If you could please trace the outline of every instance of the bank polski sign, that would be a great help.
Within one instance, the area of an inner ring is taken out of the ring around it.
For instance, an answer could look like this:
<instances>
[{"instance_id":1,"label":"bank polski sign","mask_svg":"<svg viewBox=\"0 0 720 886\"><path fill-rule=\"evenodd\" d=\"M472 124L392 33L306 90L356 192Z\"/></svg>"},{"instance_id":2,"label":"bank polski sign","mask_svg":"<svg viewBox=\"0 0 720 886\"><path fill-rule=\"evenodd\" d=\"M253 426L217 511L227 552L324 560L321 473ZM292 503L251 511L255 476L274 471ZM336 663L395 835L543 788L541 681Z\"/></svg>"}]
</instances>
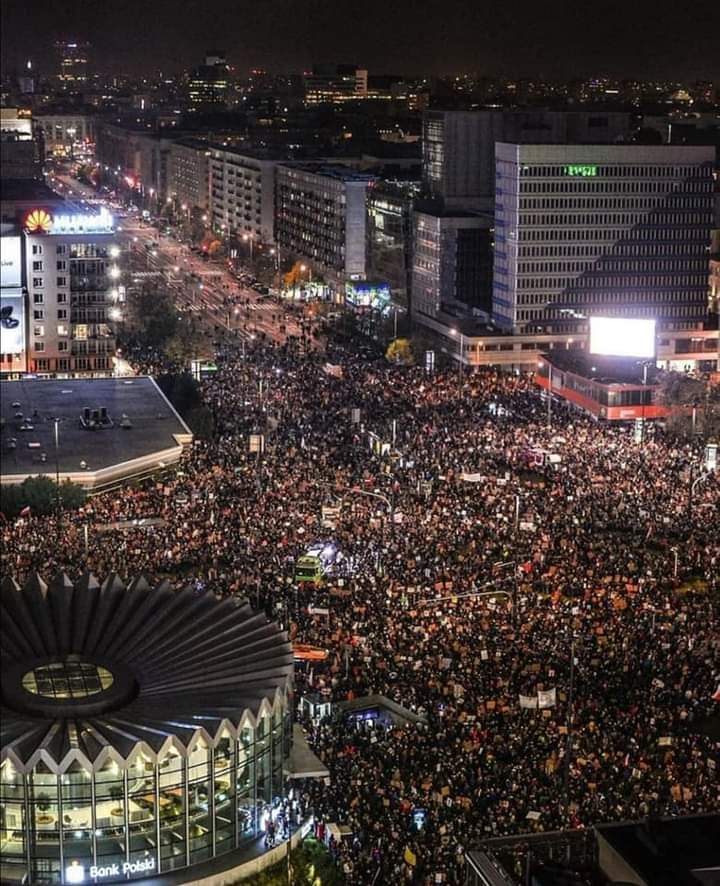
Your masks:
<instances>
[{"instance_id":1,"label":"bank polski sign","mask_svg":"<svg viewBox=\"0 0 720 886\"><path fill-rule=\"evenodd\" d=\"M73 861L65 869L65 884L78 884L96 880L102 881L111 878L128 877L155 871L155 857L149 857L132 862L121 862L90 866L86 876L86 867L77 861Z\"/></svg>"}]
</instances>

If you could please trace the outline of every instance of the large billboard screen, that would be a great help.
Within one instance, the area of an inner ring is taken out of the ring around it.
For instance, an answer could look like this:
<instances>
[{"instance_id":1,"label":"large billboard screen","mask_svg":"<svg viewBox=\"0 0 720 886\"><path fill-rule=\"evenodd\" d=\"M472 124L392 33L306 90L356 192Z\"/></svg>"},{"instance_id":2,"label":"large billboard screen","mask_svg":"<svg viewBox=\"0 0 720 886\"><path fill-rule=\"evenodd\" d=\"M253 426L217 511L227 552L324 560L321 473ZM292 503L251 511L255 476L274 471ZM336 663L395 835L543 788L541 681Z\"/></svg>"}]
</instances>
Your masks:
<instances>
[{"instance_id":1,"label":"large billboard screen","mask_svg":"<svg viewBox=\"0 0 720 886\"><path fill-rule=\"evenodd\" d=\"M369 307L377 310L381 310L391 303L391 293L389 284L385 282L353 281L346 281L346 301L356 307Z\"/></svg>"},{"instance_id":2,"label":"large billboard screen","mask_svg":"<svg viewBox=\"0 0 720 886\"><path fill-rule=\"evenodd\" d=\"M590 339L589 352L592 354L642 359L653 358L656 352L656 321L652 319L634 319L603 317L590 317Z\"/></svg>"},{"instance_id":3,"label":"large billboard screen","mask_svg":"<svg viewBox=\"0 0 720 886\"><path fill-rule=\"evenodd\" d=\"M0 353L4 355L12 355L23 354L25 350L25 333L24 300L22 293L17 290L10 292L6 290L0 290Z\"/></svg>"},{"instance_id":4,"label":"large billboard screen","mask_svg":"<svg viewBox=\"0 0 720 886\"><path fill-rule=\"evenodd\" d=\"M20 287L22 283L21 240L20 236L4 236L0 238L0 287L4 288L9 287Z\"/></svg>"}]
</instances>

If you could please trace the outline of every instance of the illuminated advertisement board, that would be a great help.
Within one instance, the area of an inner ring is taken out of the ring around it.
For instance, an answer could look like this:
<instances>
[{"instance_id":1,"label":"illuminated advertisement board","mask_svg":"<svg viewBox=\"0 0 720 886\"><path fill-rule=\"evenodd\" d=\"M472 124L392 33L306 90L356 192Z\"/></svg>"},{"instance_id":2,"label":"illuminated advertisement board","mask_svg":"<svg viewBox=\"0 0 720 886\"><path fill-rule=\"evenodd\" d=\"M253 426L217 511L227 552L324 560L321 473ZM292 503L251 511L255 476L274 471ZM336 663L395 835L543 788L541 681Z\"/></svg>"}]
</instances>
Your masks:
<instances>
[{"instance_id":1,"label":"illuminated advertisement board","mask_svg":"<svg viewBox=\"0 0 720 886\"><path fill-rule=\"evenodd\" d=\"M51 216L45 209L36 209L31 211L25 219L25 229L30 233L67 234L89 234L112 233L114 229L114 218L103 206L99 213L84 213L58 214Z\"/></svg>"},{"instance_id":2,"label":"illuminated advertisement board","mask_svg":"<svg viewBox=\"0 0 720 886\"><path fill-rule=\"evenodd\" d=\"M573 164L564 166L565 175L573 177L596 177L598 174L598 168L596 165L578 164Z\"/></svg>"},{"instance_id":3,"label":"illuminated advertisement board","mask_svg":"<svg viewBox=\"0 0 720 886\"><path fill-rule=\"evenodd\" d=\"M592 354L643 359L654 358L656 351L656 321L652 319L636 319L601 317L590 317L590 337L589 352Z\"/></svg>"},{"instance_id":4,"label":"illuminated advertisement board","mask_svg":"<svg viewBox=\"0 0 720 886\"><path fill-rule=\"evenodd\" d=\"M5 236L0 239L0 287L4 288L11 287L17 288L22 286L22 281L21 237L17 236Z\"/></svg>"},{"instance_id":5,"label":"illuminated advertisement board","mask_svg":"<svg viewBox=\"0 0 720 886\"><path fill-rule=\"evenodd\" d=\"M7 355L23 355L25 350L25 332L24 299L21 290L2 289L0 293L0 353Z\"/></svg>"},{"instance_id":6,"label":"illuminated advertisement board","mask_svg":"<svg viewBox=\"0 0 720 886\"><path fill-rule=\"evenodd\" d=\"M389 284L385 282L353 281L347 281L345 289L347 303L355 307L368 307L380 311L390 304L391 298L391 293Z\"/></svg>"}]
</instances>

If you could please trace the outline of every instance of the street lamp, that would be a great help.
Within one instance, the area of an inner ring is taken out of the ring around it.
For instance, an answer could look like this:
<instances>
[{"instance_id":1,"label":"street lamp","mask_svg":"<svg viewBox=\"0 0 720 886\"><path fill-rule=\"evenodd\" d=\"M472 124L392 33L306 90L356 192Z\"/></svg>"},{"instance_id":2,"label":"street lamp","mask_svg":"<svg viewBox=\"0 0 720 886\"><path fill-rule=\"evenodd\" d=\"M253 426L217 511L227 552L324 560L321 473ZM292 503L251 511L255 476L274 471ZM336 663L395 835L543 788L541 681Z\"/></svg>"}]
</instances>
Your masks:
<instances>
[{"instance_id":1,"label":"street lamp","mask_svg":"<svg viewBox=\"0 0 720 886\"><path fill-rule=\"evenodd\" d=\"M455 336L459 336L459 358L460 362L459 379L459 387L461 387L464 379L464 333L453 326L450 331L451 335Z\"/></svg>"},{"instance_id":2,"label":"street lamp","mask_svg":"<svg viewBox=\"0 0 720 886\"><path fill-rule=\"evenodd\" d=\"M551 429L551 419L552 397L552 367L548 360L548 388L546 393L547 395L547 428ZM538 361L537 365L538 369L543 369L543 362Z\"/></svg>"},{"instance_id":3,"label":"street lamp","mask_svg":"<svg viewBox=\"0 0 720 886\"><path fill-rule=\"evenodd\" d=\"M248 233L243 233L242 238L243 242L248 243L249 247L249 256L251 264L253 259L253 239L252 235Z\"/></svg>"}]
</instances>

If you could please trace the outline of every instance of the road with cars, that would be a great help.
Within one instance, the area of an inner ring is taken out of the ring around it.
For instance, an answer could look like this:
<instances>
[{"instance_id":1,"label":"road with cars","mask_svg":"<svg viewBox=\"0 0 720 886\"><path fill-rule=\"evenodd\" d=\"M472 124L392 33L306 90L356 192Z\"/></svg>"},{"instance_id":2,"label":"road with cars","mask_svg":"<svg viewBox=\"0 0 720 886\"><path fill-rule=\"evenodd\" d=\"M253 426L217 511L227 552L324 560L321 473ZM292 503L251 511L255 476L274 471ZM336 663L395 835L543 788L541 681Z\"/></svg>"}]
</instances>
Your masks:
<instances>
[{"instance_id":1,"label":"road with cars","mask_svg":"<svg viewBox=\"0 0 720 886\"><path fill-rule=\"evenodd\" d=\"M104 205L116 215L118 240L124 252L123 271L132 284L140 284L144 278L153 278L172 295L177 309L196 313L199 319L207 325L224 328L242 337L251 338L261 335L281 345L291 337L301 340L308 327L296 310L275 296L264 295L252 288L248 273L241 279L223 260L205 257L190 246L160 231L156 226L108 199L101 198L92 187L64 173L56 172L48 183L68 199L87 209L95 205ZM308 338L309 346L313 345L313 338Z\"/></svg>"}]
</instances>

